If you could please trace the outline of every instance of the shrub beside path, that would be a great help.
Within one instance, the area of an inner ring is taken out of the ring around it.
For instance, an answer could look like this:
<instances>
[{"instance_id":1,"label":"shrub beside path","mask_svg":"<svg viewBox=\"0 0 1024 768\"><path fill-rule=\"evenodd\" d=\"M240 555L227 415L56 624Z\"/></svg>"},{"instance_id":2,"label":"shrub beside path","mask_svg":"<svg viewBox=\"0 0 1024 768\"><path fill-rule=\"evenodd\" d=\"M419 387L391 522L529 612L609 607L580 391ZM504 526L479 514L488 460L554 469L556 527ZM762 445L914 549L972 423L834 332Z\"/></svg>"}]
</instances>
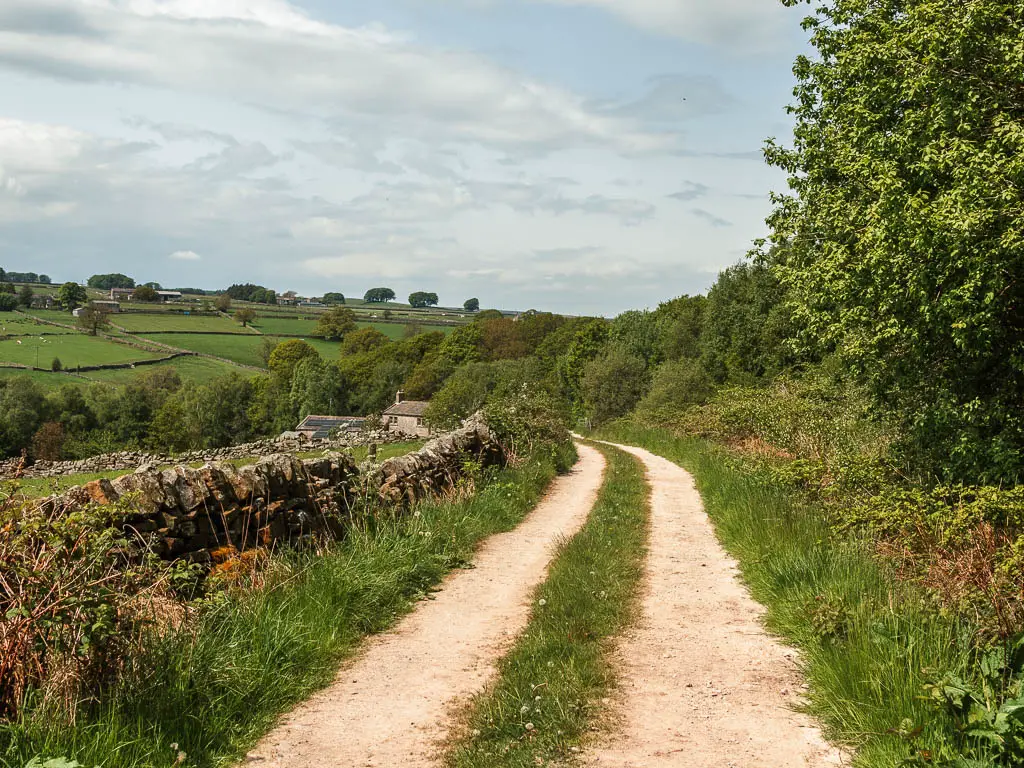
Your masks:
<instances>
[{"instance_id":1,"label":"shrub beside path","mask_svg":"<svg viewBox=\"0 0 1024 768\"><path fill-rule=\"evenodd\" d=\"M432 600L424 601L392 630L369 640L362 654L342 668L335 683L292 712L246 757L249 764L280 768L305 768L313 766L402 766L408 768L436 765L436 756L458 720L456 710L494 676L497 662L528 623L532 591L543 581L557 545L580 530L596 500L603 478L605 461L596 449L579 445L580 460L571 473L556 480L547 496L516 530L489 538L474 557L474 568L450 575Z\"/></svg>"},{"instance_id":2,"label":"shrub beside path","mask_svg":"<svg viewBox=\"0 0 1024 768\"><path fill-rule=\"evenodd\" d=\"M826 743L812 719L794 710L800 705L802 680L796 665L796 652L767 634L760 620L764 609L750 597L738 578L738 566L719 544L691 475L675 464L642 449L615 445L641 459L652 487L650 547L641 619L616 648L614 663L620 671L620 699L613 708L615 730L584 755L583 765L598 768L797 768L841 765L842 755Z\"/></svg>"}]
</instances>

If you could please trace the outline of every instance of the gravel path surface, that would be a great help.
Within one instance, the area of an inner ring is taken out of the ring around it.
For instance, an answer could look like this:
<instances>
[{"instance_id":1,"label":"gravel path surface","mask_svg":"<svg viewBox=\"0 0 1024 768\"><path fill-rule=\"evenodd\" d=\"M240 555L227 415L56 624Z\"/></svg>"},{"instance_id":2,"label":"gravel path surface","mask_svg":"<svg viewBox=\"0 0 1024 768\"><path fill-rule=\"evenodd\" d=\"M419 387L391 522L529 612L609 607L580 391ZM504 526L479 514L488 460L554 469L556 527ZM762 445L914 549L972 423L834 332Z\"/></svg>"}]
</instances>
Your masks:
<instances>
[{"instance_id":1,"label":"gravel path surface","mask_svg":"<svg viewBox=\"0 0 1024 768\"><path fill-rule=\"evenodd\" d=\"M841 765L841 755L825 743L811 718L793 711L800 701L801 681L795 662L796 653L767 634L760 621L764 609L748 595L738 578L737 565L719 545L691 476L677 465L641 449L618 446L643 460L652 489L652 525L641 621L621 641L616 653L621 677L615 733L585 754L584 765L600 768L795 768Z\"/></svg>"},{"instance_id":2,"label":"gravel path surface","mask_svg":"<svg viewBox=\"0 0 1024 768\"><path fill-rule=\"evenodd\" d=\"M570 474L556 479L546 497L516 530L489 538L476 554L473 569L452 573L432 599L423 602L391 631L368 640L362 654L343 667L335 683L292 712L247 758L247 764L277 768L353 768L364 766L415 768L434 765L437 753L455 719L453 712L492 679L498 661L529 622L531 591L546 578L547 567L560 540L574 535L582 526L594 504L603 479L605 462L598 450L579 445L580 461Z\"/></svg>"}]
</instances>

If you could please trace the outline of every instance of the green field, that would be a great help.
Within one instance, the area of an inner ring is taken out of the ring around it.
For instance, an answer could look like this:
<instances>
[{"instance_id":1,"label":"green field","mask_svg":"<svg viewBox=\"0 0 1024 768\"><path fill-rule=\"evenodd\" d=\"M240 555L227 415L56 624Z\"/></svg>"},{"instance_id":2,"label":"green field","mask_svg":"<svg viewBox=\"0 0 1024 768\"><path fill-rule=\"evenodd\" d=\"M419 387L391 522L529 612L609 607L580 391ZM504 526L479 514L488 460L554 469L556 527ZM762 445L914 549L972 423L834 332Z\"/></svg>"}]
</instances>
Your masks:
<instances>
[{"instance_id":1,"label":"green field","mask_svg":"<svg viewBox=\"0 0 1024 768\"><path fill-rule=\"evenodd\" d=\"M224 317L190 316L169 313L159 314L121 313L110 318L114 324L134 333L177 331L206 332L218 332L257 335L255 331L247 328L243 329L239 323L231 319Z\"/></svg>"},{"instance_id":2,"label":"green field","mask_svg":"<svg viewBox=\"0 0 1024 768\"><path fill-rule=\"evenodd\" d=\"M45 389L55 389L67 384L88 386L90 382L78 376L61 373L53 373L42 371L31 371L23 369L5 368L0 367L0 380L7 380L16 378L23 379L27 378L37 383ZM135 370L128 373L137 373Z\"/></svg>"},{"instance_id":3,"label":"green field","mask_svg":"<svg viewBox=\"0 0 1024 768\"><path fill-rule=\"evenodd\" d=\"M76 320L71 313L55 310L30 309L25 311L26 314L46 320L70 325L74 325Z\"/></svg>"},{"instance_id":4,"label":"green field","mask_svg":"<svg viewBox=\"0 0 1024 768\"><path fill-rule=\"evenodd\" d=\"M257 352L264 338L260 336L185 334L146 334L142 337L179 348L222 358L245 365L263 367L263 363Z\"/></svg>"},{"instance_id":5,"label":"green field","mask_svg":"<svg viewBox=\"0 0 1024 768\"><path fill-rule=\"evenodd\" d=\"M70 334L74 331L44 324L13 313L0 314L0 335L19 336L38 336L42 334Z\"/></svg>"},{"instance_id":6,"label":"green field","mask_svg":"<svg viewBox=\"0 0 1024 768\"><path fill-rule=\"evenodd\" d=\"M98 337L92 337L81 334L68 334L53 337L24 339L12 339L0 341L0 361L49 368L53 358L60 358L65 368L72 369L77 366L89 366L124 363L159 357L124 345L114 343Z\"/></svg>"},{"instance_id":7,"label":"green field","mask_svg":"<svg viewBox=\"0 0 1024 768\"><path fill-rule=\"evenodd\" d=\"M177 371L182 380L200 383L206 383L222 376L232 373L238 373L244 376L255 375L251 372L229 364L205 358L193 357L183 357L154 365L141 367L133 370L120 369L116 370L87 372L83 375L91 380L114 384L124 384L147 372L171 368Z\"/></svg>"},{"instance_id":8,"label":"green field","mask_svg":"<svg viewBox=\"0 0 1024 768\"><path fill-rule=\"evenodd\" d=\"M253 323L263 334L304 335L312 335L317 325L317 320L295 317L280 316L266 317L261 316Z\"/></svg>"}]
</instances>

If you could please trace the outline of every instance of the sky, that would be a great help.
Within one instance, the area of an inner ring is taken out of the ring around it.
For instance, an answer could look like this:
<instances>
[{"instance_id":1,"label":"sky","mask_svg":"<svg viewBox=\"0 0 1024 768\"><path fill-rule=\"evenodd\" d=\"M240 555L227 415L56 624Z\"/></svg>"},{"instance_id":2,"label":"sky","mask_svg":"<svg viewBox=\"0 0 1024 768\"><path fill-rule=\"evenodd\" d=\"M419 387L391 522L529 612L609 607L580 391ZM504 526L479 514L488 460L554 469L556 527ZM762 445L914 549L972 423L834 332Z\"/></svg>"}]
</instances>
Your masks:
<instances>
[{"instance_id":1,"label":"sky","mask_svg":"<svg viewBox=\"0 0 1024 768\"><path fill-rule=\"evenodd\" d=\"M783 8L777 0L113 0L1 0L0 5L0 265L9 270L42 272L62 282L115 271L168 287L223 288L240 281L316 296L330 290L360 297L370 287L436 292L448 307L478 296L483 306L610 316L709 288L719 270L739 261L766 229L770 192L786 188L782 173L765 165L761 150L766 137L789 138L794 59L807 45L799 10Z\"/></svg>"}]
</instances>

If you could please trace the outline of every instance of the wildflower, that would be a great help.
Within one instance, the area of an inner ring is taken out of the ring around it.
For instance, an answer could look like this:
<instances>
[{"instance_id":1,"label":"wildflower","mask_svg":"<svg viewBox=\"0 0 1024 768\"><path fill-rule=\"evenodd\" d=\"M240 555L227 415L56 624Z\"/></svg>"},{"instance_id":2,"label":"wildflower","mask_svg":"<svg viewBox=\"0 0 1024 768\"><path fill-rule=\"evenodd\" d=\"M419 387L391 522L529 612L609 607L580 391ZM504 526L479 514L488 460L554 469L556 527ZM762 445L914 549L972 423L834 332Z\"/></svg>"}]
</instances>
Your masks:
<instances>
[{"instance_id":1,"label":"wildflower","mask_svg":"<svg viewBox=\"0 0 1024 768\"><path fill-rule=\"evenodd\" d=\"M542 607L546 605L547 603L547 601L543 598L538 601L538 605Z\"/></svg>"},{"instance_id":2,"label":"wildflower","mask_svg":"<svg viewBox=\"0 0 1024 768\"><path fill-rule=\"evenodd\" d=\"M535 727L533 723L527 723L525 726L525 730L529 732L535 731Z\"/></svg>"},{"instance_id":3,"label":"wildflower","mask_svg":"<svg viewBox=\"0 0 1024 768\"><path fill-rule=\"evenodd\" d=\"M521 708L520 712L521 714L525 714L529 712L530 708L528 705L523 705Z\"/></svg>"}]
</instances>

